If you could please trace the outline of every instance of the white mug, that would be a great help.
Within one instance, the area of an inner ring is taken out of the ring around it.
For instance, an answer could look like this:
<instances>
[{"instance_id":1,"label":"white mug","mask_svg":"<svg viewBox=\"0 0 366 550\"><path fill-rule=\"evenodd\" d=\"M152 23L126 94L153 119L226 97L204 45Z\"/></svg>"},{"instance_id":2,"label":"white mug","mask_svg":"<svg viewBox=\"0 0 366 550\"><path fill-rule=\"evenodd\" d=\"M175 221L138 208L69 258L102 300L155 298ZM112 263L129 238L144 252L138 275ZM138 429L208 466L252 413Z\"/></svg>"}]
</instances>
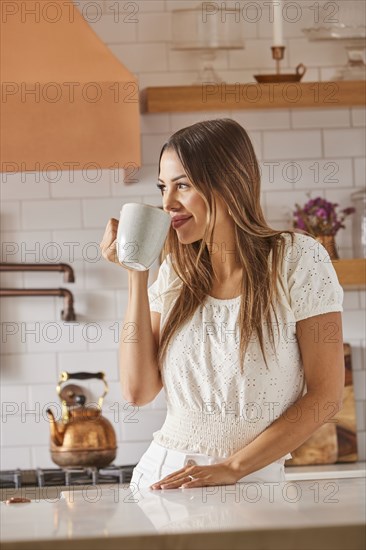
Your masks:
<instances>
[{"instance_id":1,"label":"white mug","mask_svg":"<svg viewBox=\"0 0 366 550\"><path fill-rule=\"evenodd\" d=\"M140 203L127 203L122 206L118 228L117 237L117 253L119 262L129 268L139 271L144 271L149 270L159 256L171 225L171 217L165 212L157 207L152 206Z\"/></svg>"}]
</instances>

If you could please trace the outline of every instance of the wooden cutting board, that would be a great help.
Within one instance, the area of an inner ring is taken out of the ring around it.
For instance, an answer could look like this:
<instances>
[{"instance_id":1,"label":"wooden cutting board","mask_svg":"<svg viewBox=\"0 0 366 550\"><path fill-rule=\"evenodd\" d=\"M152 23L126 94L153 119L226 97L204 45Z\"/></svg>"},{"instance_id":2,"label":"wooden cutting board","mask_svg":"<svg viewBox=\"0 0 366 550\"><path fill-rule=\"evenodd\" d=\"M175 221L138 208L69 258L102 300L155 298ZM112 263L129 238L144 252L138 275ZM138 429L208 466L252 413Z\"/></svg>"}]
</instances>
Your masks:
<instances>
[{"instance_id":1,"label":"wooden cutting board","mask_svg":"<svg viewBox=\"0 0 366 550\"><path fill-rule=\"evenodd\" d=\"M291 451L292 459L286 460L285 466L297 465L326 464L353 462L358 460L357 448L356 419L356 414L354 394L352 372L351 349L349 344L344 344L345 370L345 384L343 402L343 408L328 422L324 424L319 428L299 447L295 450Z\"/></svg>"}]
</instances>

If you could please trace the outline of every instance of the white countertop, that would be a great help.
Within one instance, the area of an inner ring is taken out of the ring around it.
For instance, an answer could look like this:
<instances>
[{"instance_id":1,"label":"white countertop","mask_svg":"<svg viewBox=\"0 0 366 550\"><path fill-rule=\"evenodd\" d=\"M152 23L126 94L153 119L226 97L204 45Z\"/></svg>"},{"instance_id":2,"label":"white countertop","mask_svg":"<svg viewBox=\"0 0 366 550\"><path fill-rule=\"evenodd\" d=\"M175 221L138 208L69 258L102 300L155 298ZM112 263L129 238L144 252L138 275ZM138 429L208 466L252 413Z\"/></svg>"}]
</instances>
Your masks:
<instances>
[{"instance_id":1,"label":"white countertop","mask_svg":"<svg viewBox=\"0 0 366 550\"><path fill-rule=\"evenodd\" d=\"M179 539L179 548L222 548L229 544L233 548L250 549L265 548L269 550L293 548L308 550L310 541L316 537L317 545L311 548L340 550L363 549L362 528L366 518L365 497L365 477L341 478L333 475L333 479L289 481L281 483L251 483L190 489L182 489L153 491L146 489L139 492L126 485L97 486L82 490L63 491L62 497L45 500L35 500L30 503L7 505L1 502L1 538L3 550L14 548L58 548L67 541L67 548L114 548L154 548L158 548L165 536L164 549L174 547ZM358 463L358 476L364 475L364 463ZM285 545L281 537L288 541Z\"/></svg>"},{"instance_id":2,"label":"white countertop","mask_svg":"<svg viewBox=\"0 0 366 550\"><path fill-rule=\"evenodd\" d=\"M323 479L345 478L362 477L366 477L366 462L362 461L357 462L338 464L323 464L307 466L285 466L285 475L286 481L308 480Z\"/></svg>"}]
</instances>

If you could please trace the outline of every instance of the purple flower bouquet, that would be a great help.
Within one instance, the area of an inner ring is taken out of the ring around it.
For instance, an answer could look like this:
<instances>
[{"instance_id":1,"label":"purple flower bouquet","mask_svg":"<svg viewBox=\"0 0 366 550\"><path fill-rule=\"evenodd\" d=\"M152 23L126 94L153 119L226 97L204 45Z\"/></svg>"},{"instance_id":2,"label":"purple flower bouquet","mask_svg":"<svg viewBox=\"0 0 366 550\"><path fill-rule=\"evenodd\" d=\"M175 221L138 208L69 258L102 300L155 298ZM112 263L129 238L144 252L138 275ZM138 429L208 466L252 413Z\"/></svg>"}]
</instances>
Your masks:
<instances>
[{"instance_id":1,"label":"purple flower bouquet","mask_svg":"<svg viewBox=\"0 0 366 550\"><path fill-rule=\"evenodd\" d=\"M306 231L315 237L322 236L335 236L340 229L346 227L343 223L346 217L355 212L355 208L351 207L346 208L337 213L336 209L339 205L336 203L332 203L321 197L318 197L309 201L302 207L295 203L296 209L294 213L293 228L295 228Z\"/></svg>"}]
</instances>

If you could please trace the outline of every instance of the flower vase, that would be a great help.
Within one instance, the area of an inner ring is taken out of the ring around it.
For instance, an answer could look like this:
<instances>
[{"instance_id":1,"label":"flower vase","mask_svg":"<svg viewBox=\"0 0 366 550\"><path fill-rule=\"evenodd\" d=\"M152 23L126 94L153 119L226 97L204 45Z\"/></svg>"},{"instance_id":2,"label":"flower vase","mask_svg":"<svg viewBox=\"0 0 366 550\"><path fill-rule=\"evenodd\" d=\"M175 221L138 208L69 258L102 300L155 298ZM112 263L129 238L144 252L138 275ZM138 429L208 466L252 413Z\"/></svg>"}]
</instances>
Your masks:
<instances>
[{"instance_id":1,"label":"flower vase","mask_svg":"<svg viewBox=\"0 0 366 550\"><path fill-rule=\"evenodd\" d=\"M339 257L337 249L334 235L320 235L316 237L315 237L317 241L321 243L327 251L329 255L331 260L335 260L339 259Z\"/></svg>"}]
</instances>

